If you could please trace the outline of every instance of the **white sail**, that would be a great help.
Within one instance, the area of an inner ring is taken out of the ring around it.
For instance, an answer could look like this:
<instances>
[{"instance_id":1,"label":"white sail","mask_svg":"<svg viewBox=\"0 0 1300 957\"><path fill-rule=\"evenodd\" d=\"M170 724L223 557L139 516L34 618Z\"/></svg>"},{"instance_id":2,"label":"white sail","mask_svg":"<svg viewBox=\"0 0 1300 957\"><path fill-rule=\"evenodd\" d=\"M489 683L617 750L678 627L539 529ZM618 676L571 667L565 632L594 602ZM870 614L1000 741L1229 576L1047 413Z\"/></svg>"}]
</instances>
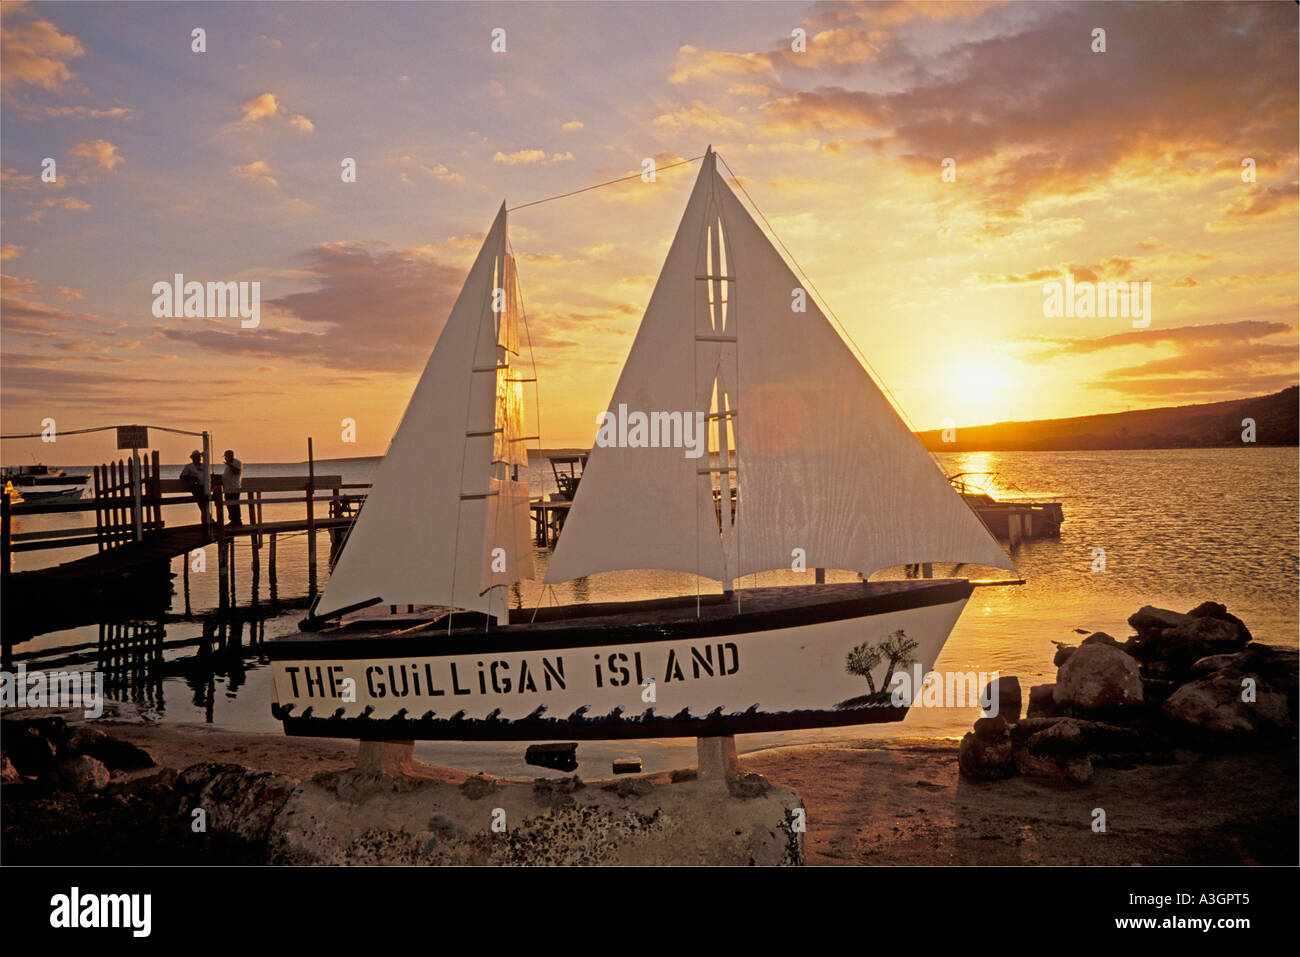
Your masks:
<instances>
[{"instance_id":1,"label":"white sail","mask_svg":"<svg viewBox=\"0 0 1300 957\"><path fill-rule=\"evenodd\" d=\"M724 558L713 510L698 488L708 478L697 473L709 465L709 457L689 458L684 448L656 441L655 446L595 447L585 467L579 489L547 571L547 582L563 581L594 572L632 568L652 568L688 571L719 579L725 577ZM684 442L687 423L682 417L709 406L698 387L694 354L698 304L704 286L696 280L713 181L701 171L608 407L616 414L622 407L628 414L677 413L676 425ZM705 159L705 170L711 169L712 155Z\"/></svg>"},{"instance_id":2,"label":"white sail","mask_svg":"<svg viewBox=\"0 0 1300 957\"><path fill-rule=\"evenodd\" d=\"M1012 569L1010 558L955 491L805 290L806 311L796 311L801 283L718 174L709 151L609 407L643 411L729 412L737 451L715 463L721 469L708 473L709 461L687 459L680 448L595 447L546 576L553 583L612 568L668 568L721 580L796 564L860 571L864 574L899 564L951 561ZM731 510L721 507L733 479L737 486L735 528L728 527ZM728 430L716 427L712 446L718 449ZM721 241L710 226L720 213Z\"/></svg>"},{"instance_id":3,"label":"white sail","mask_svg":"<svg viewBox=\"0 0 1300 957\"><path fill-rule=\"evenodd\" d=\"M526 523L528 493L526 483L508 481L505 469L525 454L519 433L520 403L509 394L518 384L508 363L510 347L519 348L513 306L513 268L506 250L506 209L502 205L435 345L315 612L322 615L376 598L391 604L435 604L499 615L505 614L504 585L532 574L532 551ZM525 521L520 535L520 501Z\"/></svg>"}]
</instances>

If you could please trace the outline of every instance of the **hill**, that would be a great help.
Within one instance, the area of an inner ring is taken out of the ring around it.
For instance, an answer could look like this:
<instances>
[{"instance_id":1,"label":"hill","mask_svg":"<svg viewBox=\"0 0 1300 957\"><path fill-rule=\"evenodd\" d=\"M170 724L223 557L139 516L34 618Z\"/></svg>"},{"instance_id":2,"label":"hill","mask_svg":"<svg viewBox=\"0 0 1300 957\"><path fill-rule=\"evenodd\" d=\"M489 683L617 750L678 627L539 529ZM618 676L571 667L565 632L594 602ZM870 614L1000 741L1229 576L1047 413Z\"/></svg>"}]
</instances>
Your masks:
<instances>
[{"instance_id":1,"label":"hill","mask_svg":"<svg viewBox=\"0 0 1300 957\"><path fill-rule=\"evenodd\" d=\"M1300 386L1293 386L1274 394L1228 401L1058 419L1000 423L956 429L956 441L943 443L941 429L916 433L928 450L943 452L1238 447L1242 445L1243 419L1252 418L1256 425L1256 445L1293 446L1300 444Z\"/></svg>"}]
</instances>

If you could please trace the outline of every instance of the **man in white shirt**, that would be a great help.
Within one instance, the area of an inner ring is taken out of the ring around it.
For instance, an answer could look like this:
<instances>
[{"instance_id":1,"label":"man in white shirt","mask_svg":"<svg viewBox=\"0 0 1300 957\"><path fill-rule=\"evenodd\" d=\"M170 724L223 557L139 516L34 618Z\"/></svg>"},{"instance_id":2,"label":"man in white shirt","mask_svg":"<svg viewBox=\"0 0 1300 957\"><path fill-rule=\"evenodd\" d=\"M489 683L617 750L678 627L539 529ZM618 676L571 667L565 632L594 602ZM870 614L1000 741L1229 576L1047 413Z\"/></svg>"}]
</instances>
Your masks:
<instances>
[{"instance_id":1,"label":"man in white shirt","mask_svg":"<svg viewBox=\"0 0 1300 957\"><path fill-rule=\"evenodd\" d=\"M235 458L233 450L227 449L224 454L225 468L222 475L222 486L227 505L230 524L234 526L242 525L242 521L239 502L242 474L242 462Z\"/></svg>"}]
</instances>

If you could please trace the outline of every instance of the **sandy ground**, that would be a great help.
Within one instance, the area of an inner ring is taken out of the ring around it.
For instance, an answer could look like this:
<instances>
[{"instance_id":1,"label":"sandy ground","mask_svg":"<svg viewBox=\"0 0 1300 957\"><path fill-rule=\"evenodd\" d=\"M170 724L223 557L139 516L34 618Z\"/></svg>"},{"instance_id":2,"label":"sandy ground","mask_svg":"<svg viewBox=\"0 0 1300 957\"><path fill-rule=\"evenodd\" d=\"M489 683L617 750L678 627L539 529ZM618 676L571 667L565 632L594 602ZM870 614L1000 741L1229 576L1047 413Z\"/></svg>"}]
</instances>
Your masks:
<instances>
[{"instance_id":1,"label":"sandy ground","mask_svg":"<svg viewBox=\"0 0 1300 957\"><path fill-rule=\"evenodd\" d=\"M1130 769L1098 768L1093 782L1082 786L1023 777L992 783L970 783L959 777L955 742L905 739L780 748L740 756L742 768L799 791L808 811L807 862L811 865L1000 865L1045 864L1092 865L1297 864L1297 760L1294 750L1211 756L1181 752L1175 765L1145 765ZM193 727L104 722L99 727L148 750L159 764L180 768L204 760L229 762L303 779L322 771L354 766L357 742L236 733ZM463 780L467 772L437 769L449 781Z\"/></svg>"}]
</instances>

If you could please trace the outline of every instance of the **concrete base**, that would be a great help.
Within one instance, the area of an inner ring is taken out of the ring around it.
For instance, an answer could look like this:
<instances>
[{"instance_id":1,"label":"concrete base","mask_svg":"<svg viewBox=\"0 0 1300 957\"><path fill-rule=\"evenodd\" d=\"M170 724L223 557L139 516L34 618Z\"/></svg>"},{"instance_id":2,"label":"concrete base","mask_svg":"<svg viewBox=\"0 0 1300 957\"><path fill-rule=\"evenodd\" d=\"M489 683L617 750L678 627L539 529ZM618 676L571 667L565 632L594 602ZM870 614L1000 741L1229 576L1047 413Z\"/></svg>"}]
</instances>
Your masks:
<instances>
[{"instance_id":1,"label":"concrete base","mask_svg":"<svg viewBox=\"0 0 1300 957\"><path fill-rule=\"evenodd\" d=\"M770 786L758 775L747 776L744 797L702 780L657 785L643 777L587 786L576 778L540 779L532 785L500 782L477 776L458 785L444 781L371 775L350 771L321 775L296 789L277 815L267 838L269 864L531 865L801 865L804 861L804 833L795 830L795 809L803 807L799 795L790 789Z\"/></svg>"}]
</instances>

